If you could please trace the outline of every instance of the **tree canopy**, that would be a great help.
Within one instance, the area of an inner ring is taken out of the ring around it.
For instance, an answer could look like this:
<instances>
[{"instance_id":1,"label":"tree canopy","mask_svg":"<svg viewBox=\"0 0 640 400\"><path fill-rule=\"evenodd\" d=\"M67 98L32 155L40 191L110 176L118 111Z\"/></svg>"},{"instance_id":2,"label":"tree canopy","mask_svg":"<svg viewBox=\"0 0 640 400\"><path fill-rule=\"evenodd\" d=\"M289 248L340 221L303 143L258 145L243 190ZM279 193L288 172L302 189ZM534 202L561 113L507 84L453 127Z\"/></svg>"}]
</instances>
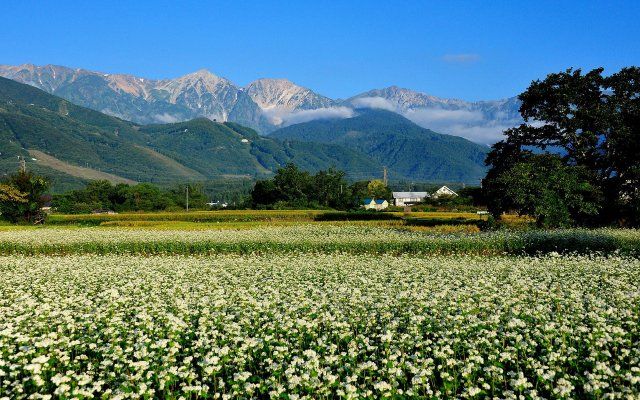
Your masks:
<instances>
[{"instance_id":1,"label":"tree canopy","mask_svg":"<svg viewBox=\"0 0 640 400\"><path fill-rule=\"evenodd\" d=\"M344 172L331 168L327 170L320 171L313 175L301 170L295 164L289 164L278 170L272 179L257 181L251 194L252 207L299 208L330 208L342 210L360 207L362 199L369 197L384 198L390 198L391 192L381 181L367 181L350 184L346 181Z\"/></svg>"},{"instance_id":2,"label":"tree canopy","mask_svg":"<svg viewBox=\"0 0 640 400\"><path fill-rule=\"evenodd\" d=\"M603 76L603 69L599 68L585 73L578 69L548 75L546 79L534 81L519 97L522 104L519 110L526 123L506 131L504 140L494 145L486 160L491 168L483 182L490 210L496 217L510 209L534 215L543 225L590 224L610 224L616 222L636 225L640 223L640 122L640 67L630 67L608 76Z\"/></svg>"},{"instance_id":3,"label":"tree canopy","mask_svg":"<svg viewBox=\"0 0 640 400\"><path fill-rule=\"evenodd\" d=\"M14 223L39 223L44 221L45 214L43 213L42 208L46 201L44 195L49 187L49 181L45 178L25 170L21 170L16 173L6 178L0 185L0 211L2 218Z\"/></svg>"},{"instance_id":4,"label":"tree canopy","mask_svg":"<svg viewBox=\"0 0 640 400\"><path fill-rule=\"evenodd\" d=\"M167 190L148 183L143 183L135 185L119 184L114 185L107 180L91 181L83 189L75 190L54 196L53 205L57 211L65 213L87 213L96 210L110 210L119 212L134 211L160 211L175 208L186 209L186 187L189 186L189 207L195 209L207 208L207 197L203 191L202 185L198 184L177 185Z\"/></svg>"}]
</instances>

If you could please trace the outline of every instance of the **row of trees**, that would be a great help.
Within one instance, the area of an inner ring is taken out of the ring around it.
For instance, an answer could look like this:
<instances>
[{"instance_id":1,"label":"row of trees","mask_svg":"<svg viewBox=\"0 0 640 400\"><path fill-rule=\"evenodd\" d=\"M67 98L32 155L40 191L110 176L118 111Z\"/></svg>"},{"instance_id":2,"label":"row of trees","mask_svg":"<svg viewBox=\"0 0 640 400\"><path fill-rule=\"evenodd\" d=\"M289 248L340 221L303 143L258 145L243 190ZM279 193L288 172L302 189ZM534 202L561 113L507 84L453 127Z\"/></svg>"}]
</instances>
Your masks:
<instances>
[{"instance_id":1,"label":"row of trees","mask_svg":"<svg viewBox=\"0 0 640 400\"><path fill-rule=\"evenodd\" d=\"M58 212L70 214L109 210L116 212L182 210L186 208L186 189L188 185L190 209L208 209L208 199L201 184L182 185L171 188L161 188L151 184L143 183L134 185L116 184L103 180L89 182L84 188L50 196L45 194L50 186L47 179L27 171L20 171L0 183L0 212L3 218L15 223L35 223L44 221L43 206L50 206ZM272 179L257 181L247 200L240 203L240 207L271 208L330 208L343 210L357 208L362 204L362 200L367 197L391 199L391 190L380 180L358 182L350 184L346 181L344 172L333 169L318 172L314 175L299 169L294 164L290 164L278 170Z\"/></svg>"},{"instance_id":2,"label":"row of trees","mask_svg":"<svg viewBox=\"0 0 640 400\"><path fill-rule=\"evenodd\" d=\"M599 225L621 224L639 226L640 220L640 68L631 67L607 77L603 76L603 69L599 68L584 74L578 69L548 75L546 79L535 81L519 97L522 103L520 112L526 123L505 132L506 139L494 145L485 162L491 167L484 182L484 189L490 212L497 217L504 212L512 210L535 217L540 226Z\"/></svg>"},{"instance_id":3,"label":"row of trees","mask_svg":"<svg viewBox=\"0 0 640 400\"><path fill-rule=\"evenodd\" d=\"M207 207L208 199L203 190L202 185L198 184L192 184L176 186L167 190L148 183L142 183L134 185L120 184L114 184L105 180L89 182L85 188L53 196L52 207L62 213L87 213L97 210L110 210L118 212L137 211L159 211L186 208L186 189L189 188L189 207L196 209L202 209Z\"/></svg>"},{"instance_id":4,"label":"row of trees","mask_svg":"<svg viewBox=\"0 0 640 400\"><path fill-rule=\"evenodd\" d=\"M350 184L345 180L345 172L334 169L318 172L314 174L301 170L293 164L289 164L278 170L272 179L257 181L251 193L251 206L255 208L329 208L343 210L358 208L365 198L391 199L391 191L383 182L378 180L357 182Z\"/></svg>"}]
</instances>

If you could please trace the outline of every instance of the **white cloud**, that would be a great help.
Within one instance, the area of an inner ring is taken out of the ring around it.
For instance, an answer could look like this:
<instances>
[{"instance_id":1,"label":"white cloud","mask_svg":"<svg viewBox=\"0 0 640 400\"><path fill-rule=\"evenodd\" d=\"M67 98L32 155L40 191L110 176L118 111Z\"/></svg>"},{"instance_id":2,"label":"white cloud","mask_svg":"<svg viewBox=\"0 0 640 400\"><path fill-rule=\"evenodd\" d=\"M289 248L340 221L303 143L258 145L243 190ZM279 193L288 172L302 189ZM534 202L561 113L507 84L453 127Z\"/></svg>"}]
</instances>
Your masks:
<instances>
[{"instance_id":1,"label":"white cloud","mask_svg":"<svg viewBox=\"0 0 640 400\"><path fill-rule=\"evenodd\" d=\"M521 120L509 120L507 113L500 112L487 118L481 110L457 109L450 109L434 107L426 108L414 108L403 112L395 103L382 97L363 97L352 100L351 104L356 108L369 108L389 110L400 114L422 127L427 128L439 133L463 137L474 142L489 145L503 139L503 131L507 129L520 124ZM355 113L353 108L341 106L311 110L292 111L281 108L272 108L263 110L264 115L276 126L285 126L321 119L340 119L353 117Z\"/></svg>"},{"instance_id":2,"label":"white cloud","mask_svg":"<svg viewBox=\"0 0 640 400\"><path fill-rule=\"evenodd\" d=\"M503 132L513 126L509 125L488 125L482 126L480 125L476 126L454 125L450 127L448 132L441 132L465 138L469 140L477 143L490 145L496 143L504 138Z\"/></svg>"},{"instance_id":3,"label":"white cloud","mask_svg":"<svg viewBox=\"0 0 640 400\"><path fill-rule=\"evenodd\" d=\"M315 120L328 119L342 119L354 117L354 110L348 107L341 106L339 107L332 107L309 110L304 110L290 111L285 109L277 108L264 109L263 112L266 117L275 125L286 126Z\"/></svg>"},{"instance_id":4,"label":"white cloud","mask_svg":"<svg viewBox=\"0 0 640 400\"><path fill-rule=\"evenodd\" d=\"M164 123L173 123L181 121L176 117L172 115L167 113L162 113L164 114L157 114L152 117L159 122Z\"/></svg>"},{"instance_id":5,"label":"white cloud","mask_svg":"<svg viewBox=\"0 0 640 400\"><path fill-rule=\"evenodd\" d=\"M422 123L427 124L431 123L442 124L449 124L458 122L471 123L479 122L484 119L482 112L478 111L464 110L465 109L452 110L436 108L422 108L418 109L410 109L404 114L407 118L417 123Z\"/></svg>"},{"instance_id":6,"label":"white cloud","mask_svg":"<svg viewBox=\"0 0 640 400\"><path fill-rule=\"evenodd\" d=\"M482 112L478 110L467 110L461 109L455 110L451 110L435 108L410 109L403 115L415 123L423 127L440 133L463 137L474 142L484 144L492 144L503 139L503 131L517 125L521 122L515 121L490 119L486 119Z\"/></svg>"},{"instance_id":7,"label":"white cloud","mask_svg":"<svg viewBox=\"0 0 640 400\"><path fill-rule=\"evenodd\" d=\"M467 64L474 63L480 60L480 56L478 54L468 53L466 54L446 54L441 58L444 62L448 63L459 64Z\"/></svg>"},{"instance_id":8,"label":"white cloud","mask_svg":"<svg viewBox=\"0 0 640 400\"><path fill-rule=\"evenodd\" d=\"M394 103L389 100L382 97L363 97L354 99L351 103L358 108L369 108L382 109L390 111L396 112L398 108Z\"/></svg>"}]
</instances>

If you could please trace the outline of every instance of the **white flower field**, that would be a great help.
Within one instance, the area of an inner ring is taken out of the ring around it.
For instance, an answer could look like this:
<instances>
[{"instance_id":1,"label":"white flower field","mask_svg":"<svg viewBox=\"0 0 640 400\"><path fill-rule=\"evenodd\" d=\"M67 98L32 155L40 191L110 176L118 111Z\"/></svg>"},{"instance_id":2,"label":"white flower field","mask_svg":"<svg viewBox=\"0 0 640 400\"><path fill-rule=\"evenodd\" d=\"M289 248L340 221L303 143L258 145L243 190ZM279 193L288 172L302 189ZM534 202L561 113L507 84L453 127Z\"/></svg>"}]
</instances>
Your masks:
<instances>
[{"instance_id":1,"label":"white flower field","mask_svg":"<svg viewBox=\"0 0 640 400\"><path fill-rule=\"evenodd\" d=\"M165 398L169 399L228 398L336 399L341 398L467 398L534 399L549 398L638 399L640 395L640 259L617 256L594 256L486 257L465 255L433 256L345 254L338 253L184 256L97 255L31 256L16 254L0 257L0 399L102 398Z\"/></svg>"}]
</instances>

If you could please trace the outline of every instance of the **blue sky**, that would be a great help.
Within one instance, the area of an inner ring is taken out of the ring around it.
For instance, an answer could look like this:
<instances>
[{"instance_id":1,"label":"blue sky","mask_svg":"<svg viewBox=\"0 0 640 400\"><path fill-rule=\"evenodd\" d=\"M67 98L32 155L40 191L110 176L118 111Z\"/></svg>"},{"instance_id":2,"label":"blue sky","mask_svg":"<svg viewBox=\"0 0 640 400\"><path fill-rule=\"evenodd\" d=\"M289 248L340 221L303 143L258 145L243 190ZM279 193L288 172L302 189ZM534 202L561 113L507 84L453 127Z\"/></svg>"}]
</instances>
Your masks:
<instances>
[{"instance_id":1,"label":"blue sky","mask_svg":"<svg viewBox=\"0 0 640 400\"><path fill-rule=\"evenodd\" d=\"M520 93L533 80L569 67L591 68L601 66L612 73L625 65L640 65L640 1L281 1L206 1L201 2L117 1L106 2L28 1L0 2L0 64L56 64L114 73L127 73L150 78L169 78L206 68L241 85L262 77L285 77L330 97L343 98L374 88L398 85L440 96L474 100L504 98Z\"/></svg>"}]
</instances>

